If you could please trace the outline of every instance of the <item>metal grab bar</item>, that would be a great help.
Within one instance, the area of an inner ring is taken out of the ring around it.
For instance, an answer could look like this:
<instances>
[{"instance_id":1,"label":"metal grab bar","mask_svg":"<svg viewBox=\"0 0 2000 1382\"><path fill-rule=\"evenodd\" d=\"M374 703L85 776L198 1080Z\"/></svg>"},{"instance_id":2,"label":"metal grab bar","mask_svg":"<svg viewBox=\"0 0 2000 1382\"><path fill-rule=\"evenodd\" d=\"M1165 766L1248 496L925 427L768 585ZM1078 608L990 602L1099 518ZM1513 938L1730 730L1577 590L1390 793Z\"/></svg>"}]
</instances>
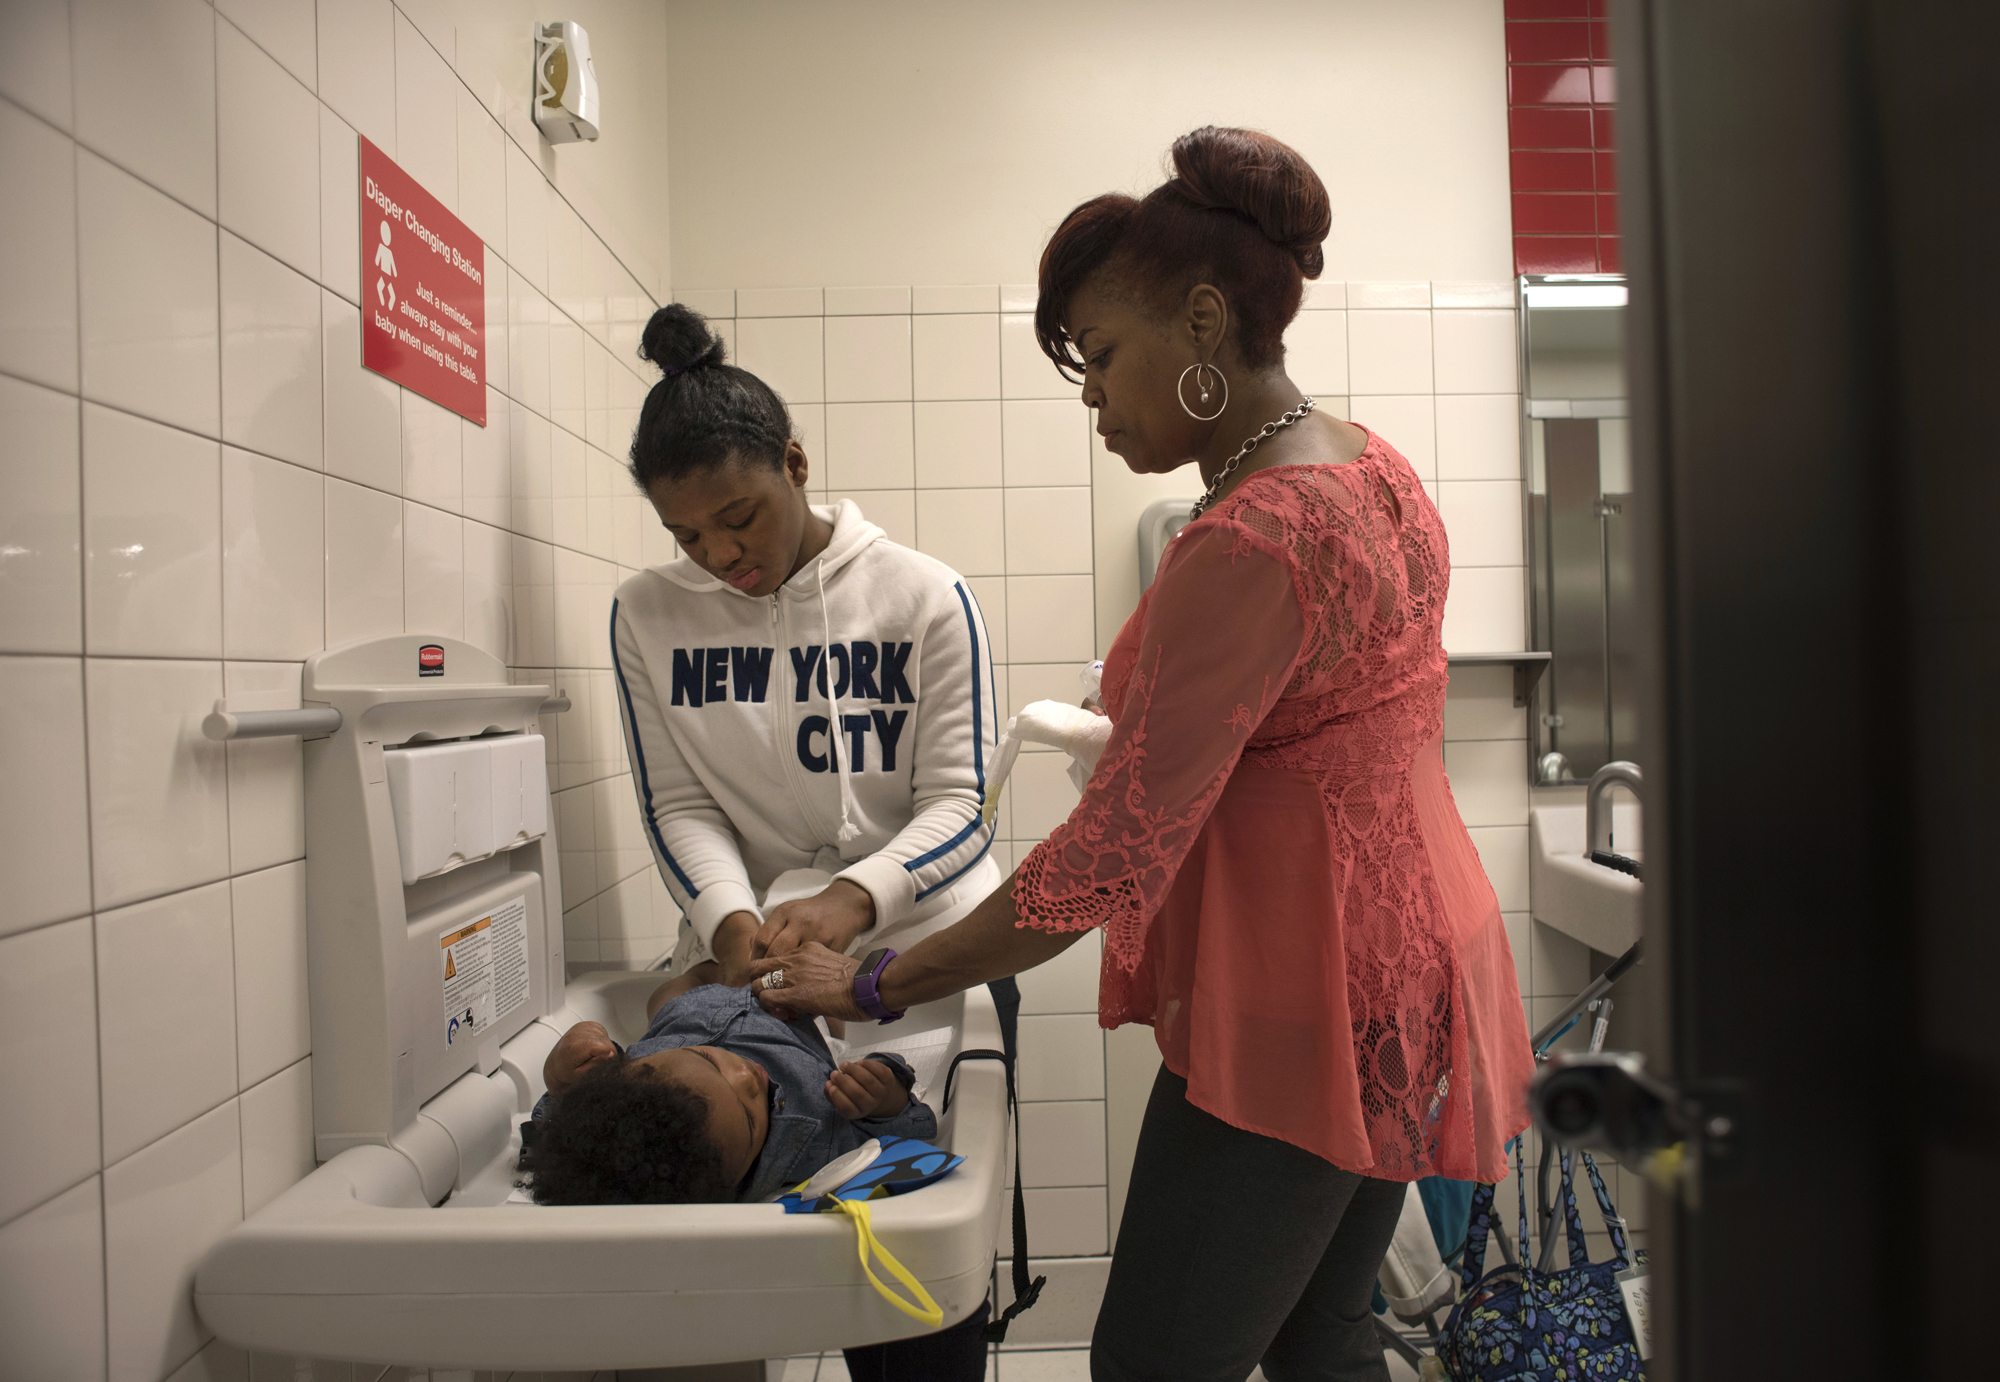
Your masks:
<instances>
[{"instance_id":1,"label":"metal grab bar","mask_svg":"<svg viewBox=\"0 0 2000 1382\"><path fill-rule=\"evenodd\" d=\"M202 721L203 734L212 741L225 741L278 737L321 738L337 732L343 722L341 712L333 707L306 707L266 710L231 710L222 699ZM542 702L538 714L557 714L570 711L572 703L566 692L559 691Z\"/></svg>"},{"instance_id":2,"label":"metal grab bar","mask_svg":"<svg viewBox=\"0 0 2000 1382\"><path fill-rule=\"evenodd\" d=\"M291 736L306 738L324 737L338 731L342 722L342 715L337 709L326 707L249 711L230 711L224 701L217 701L214 709L202 722L203 733L210 739L218 741Z\"/></svg>"}]
</instances>

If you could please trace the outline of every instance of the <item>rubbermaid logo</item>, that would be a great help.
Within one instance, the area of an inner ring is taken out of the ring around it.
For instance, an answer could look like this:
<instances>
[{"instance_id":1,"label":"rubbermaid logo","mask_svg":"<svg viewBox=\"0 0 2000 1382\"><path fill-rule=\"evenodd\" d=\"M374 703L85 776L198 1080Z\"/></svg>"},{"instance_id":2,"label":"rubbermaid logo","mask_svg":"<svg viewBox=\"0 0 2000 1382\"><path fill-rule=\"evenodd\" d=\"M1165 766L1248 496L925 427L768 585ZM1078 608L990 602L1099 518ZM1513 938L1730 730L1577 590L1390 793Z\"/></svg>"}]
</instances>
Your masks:
<instances>
[{"instance_id":1,"label":"rubbermaid logo","mask_svg":"<svg viewBox=\"0 0 2000 1382\"><path fill-rule=\"evenodd\" d=\"M444 672L444 650L441 645L432 644L421 646L418 651L419 675L423 677L443 676Z\"/></svg>"}]
</instances>

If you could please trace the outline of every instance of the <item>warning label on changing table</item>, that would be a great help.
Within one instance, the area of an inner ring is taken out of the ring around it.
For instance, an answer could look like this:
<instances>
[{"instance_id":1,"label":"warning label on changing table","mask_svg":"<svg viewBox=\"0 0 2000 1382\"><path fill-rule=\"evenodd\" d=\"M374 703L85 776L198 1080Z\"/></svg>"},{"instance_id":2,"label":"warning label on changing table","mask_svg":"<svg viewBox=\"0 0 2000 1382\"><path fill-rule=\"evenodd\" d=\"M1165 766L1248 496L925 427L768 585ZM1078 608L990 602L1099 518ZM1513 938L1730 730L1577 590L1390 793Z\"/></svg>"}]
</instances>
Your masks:
<instances>
[{"instance_id":1,"label":"warning label on changing table","mask_svg":"<svg viewBox=\"0 0 2000 1382\"><path fill-rule=\"evenodd\" d=\"M463 1037L475 1036L504 1018L529 997L529 943L526 901L517 898L484 917L440 937L443 1009L448 1047Z\"/></svg>"}]
</instances>

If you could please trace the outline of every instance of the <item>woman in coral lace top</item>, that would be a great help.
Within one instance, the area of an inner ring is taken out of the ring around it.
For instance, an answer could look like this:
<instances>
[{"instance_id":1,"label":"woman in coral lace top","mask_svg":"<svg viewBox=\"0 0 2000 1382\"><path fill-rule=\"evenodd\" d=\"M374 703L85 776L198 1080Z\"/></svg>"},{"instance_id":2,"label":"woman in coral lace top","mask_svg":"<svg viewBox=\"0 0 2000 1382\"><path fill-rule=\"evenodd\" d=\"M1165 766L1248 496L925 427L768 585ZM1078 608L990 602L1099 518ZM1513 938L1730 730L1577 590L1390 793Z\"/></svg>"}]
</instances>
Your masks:
<instances>
[{"instance_id":1,"label":"woman in coral lace top","mask_svg":"<svg viewBox=\"0 0 2000 1382\"><path fill-rule=\"evenodd\" d=\"M1044 351L1081 386L1107 447L1136 472L1167 472L1195 460L1209 489L1201 513L1168 547L1155 580L1105 659L1104 692L1113 734L1076 809L973 914L878 969L878 1005L897 1011L1045 961L1091 928L1104 928L1101 1024L1150 1023L1164 1060L1144 1121L1092 1356L1095 1379L1241 1379L1260 1361L1268 1377L1386 1378L1368 1300L1409 1180L1427 1175L1493 1181L1504 1175L1503 1144L1523 1126L1532 1054L1500 910L1447 786L1440 747L1448 671L1440 634L1449 576L1444 527L1410 464L1383 439L1311 408L1284 373L1282 342L1331 222L1325 188L1296 152L1263 134L1207 128L1175 143L1173 178L1142 200L1108 194L1081 205L1059 228L1043 255L1036 324ZM858 1018L855 960L814 949L762 964L772 1007Z\"/></svg>"}]
</instances>

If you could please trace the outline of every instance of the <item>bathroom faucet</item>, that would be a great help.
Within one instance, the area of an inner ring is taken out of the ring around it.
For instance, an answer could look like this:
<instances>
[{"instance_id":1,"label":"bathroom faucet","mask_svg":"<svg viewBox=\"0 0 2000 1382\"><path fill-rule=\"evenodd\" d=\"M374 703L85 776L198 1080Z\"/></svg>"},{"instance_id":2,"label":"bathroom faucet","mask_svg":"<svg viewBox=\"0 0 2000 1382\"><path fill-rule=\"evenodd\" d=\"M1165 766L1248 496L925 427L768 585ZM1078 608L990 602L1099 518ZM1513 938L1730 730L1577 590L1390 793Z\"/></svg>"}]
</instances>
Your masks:
<instances>
[{"instance_id":1,"label":"bathroom faucet","mask_svg":"<svg viewBox=\"0 0 2000 1382\"><path fill-rule=\"evenodd\" d=\"M1586 810L1587 849L1591 852L1610 851L1612 840L1612 810L1605 800L1614 785L1625 785L1636 798L1641 798L1642 772L1636 764L1622 760L1604 764L1591 778L1587 789Z\"/></svg>"}]
</instances>

